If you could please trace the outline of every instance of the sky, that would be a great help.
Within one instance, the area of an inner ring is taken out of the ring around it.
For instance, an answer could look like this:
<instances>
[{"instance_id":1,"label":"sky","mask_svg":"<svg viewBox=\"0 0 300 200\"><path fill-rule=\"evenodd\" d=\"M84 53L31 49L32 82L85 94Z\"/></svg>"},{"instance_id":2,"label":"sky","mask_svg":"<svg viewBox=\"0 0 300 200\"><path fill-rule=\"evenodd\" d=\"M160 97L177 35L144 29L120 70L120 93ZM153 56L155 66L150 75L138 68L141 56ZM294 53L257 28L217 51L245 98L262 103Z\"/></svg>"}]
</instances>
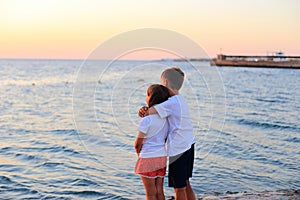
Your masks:
<instances>
[{"instance_id":1,"label":"sky","mask_svg":"<svg viewBox=\"0 0 300 200\"><path fill-rule=\"evenodd\" d=\"M299 11L300 5L299 0L179 0L90 0L86 1L82 0L0 0L0 58L37 58L60 59L86 59L91 52L104 42L119 34L141 28L155 28L172 30L184 35L193 40L203 48L211 58L220 53L244 55L265 55L277 51L283 51L287 55L295 55L300 56L300 15ZM130 59L150 59L170 56L167 54L147 51L143 54L132 54Z\"/></svg>"}]
</instances>

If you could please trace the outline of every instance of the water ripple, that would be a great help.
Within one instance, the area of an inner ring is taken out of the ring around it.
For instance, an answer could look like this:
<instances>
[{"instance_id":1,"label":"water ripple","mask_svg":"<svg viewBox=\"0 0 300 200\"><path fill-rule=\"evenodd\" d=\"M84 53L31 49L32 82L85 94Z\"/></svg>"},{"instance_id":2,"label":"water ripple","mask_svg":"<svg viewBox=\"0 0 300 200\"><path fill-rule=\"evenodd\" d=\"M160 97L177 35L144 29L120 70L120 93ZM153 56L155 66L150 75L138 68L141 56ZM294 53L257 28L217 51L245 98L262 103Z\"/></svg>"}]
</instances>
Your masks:
<instances>
[{"instance_id":1,"label":"water ripple","mask_svg":"<svg viewBox=\"0 0 300 200\"><path fill-rule=\"evenodd\" d=\"M293 130L300 131L300 128L299 128L295 126L290 126L282 125L275 123L260 122L258 121L244 119L240 119L239 121L238 119L238 123L246 125L253 127L257 127L265 129L289 129Z\"/></svg>"}]
</instances>

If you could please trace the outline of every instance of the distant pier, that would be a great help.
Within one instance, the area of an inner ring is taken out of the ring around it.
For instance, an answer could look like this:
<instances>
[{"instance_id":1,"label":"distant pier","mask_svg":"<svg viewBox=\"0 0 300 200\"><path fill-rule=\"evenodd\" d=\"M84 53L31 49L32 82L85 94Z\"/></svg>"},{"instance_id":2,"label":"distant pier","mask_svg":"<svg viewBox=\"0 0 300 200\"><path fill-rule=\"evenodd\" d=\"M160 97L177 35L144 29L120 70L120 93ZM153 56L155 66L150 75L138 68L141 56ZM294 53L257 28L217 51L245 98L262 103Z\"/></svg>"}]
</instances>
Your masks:
<instances>
[{"instance_id":1,"label":"distant pier","mask_svg":"<svg viewBox=\"0 0 300 200\"><path fill-rule=\"evenodd\" d=\"M246 56L230 55L218 54L216 59L212 59L210 63L211 63L212 66L229 67L246 67L267 68L281 68L296 69L300 69L300 56L286 56L281 52L279 52L274 55L260 56Z\"/></svg>"}]
</instances>

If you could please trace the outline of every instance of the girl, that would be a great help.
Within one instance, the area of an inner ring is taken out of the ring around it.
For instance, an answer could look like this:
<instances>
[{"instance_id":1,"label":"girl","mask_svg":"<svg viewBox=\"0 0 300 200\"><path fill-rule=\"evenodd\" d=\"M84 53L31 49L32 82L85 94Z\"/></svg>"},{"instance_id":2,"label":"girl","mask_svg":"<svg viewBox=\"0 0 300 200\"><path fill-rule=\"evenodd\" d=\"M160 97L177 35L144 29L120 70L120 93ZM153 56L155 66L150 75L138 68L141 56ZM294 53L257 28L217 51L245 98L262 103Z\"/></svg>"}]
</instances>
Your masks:
<instances>
[{"instance_id":1,"label":"girl","mask_svg":"<svg viewBox=\"0 0 300 200\"><path fill-rule=\"evenodd\" d=\"M142 119L138 128L138 134L135 141L134 145L138 158L135 168L135 173L140 175L146 191L146 200L164 200L165 198L163 189L163 185L164 177L166 173L166 165L167 155L165 145L166 140L169 126L166 118L161 119L158 114L152 114L154 115L149 115L143 118ZM153 84L147 89L146 96L146 103L148 104L149 108L154 105L161 103L167 100L170 96L168 88L158 84Z\"/></svg>"}]
</instances>

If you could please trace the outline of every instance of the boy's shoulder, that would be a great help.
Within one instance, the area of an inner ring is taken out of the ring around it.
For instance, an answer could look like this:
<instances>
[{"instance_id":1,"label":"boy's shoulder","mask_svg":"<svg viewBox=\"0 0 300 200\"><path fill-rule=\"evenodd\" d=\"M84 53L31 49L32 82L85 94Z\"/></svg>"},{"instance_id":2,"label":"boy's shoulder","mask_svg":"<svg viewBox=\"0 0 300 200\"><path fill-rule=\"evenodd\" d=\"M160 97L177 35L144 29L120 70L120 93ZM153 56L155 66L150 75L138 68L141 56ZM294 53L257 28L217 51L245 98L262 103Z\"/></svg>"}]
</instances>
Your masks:
<instances>
[{"instance_id":1,"label":"boy's shoulder","mask_svg":"<svg viewBox=\"0 0 300 200\"><path fill-rule=\"evenodd\" d=\"M187 102L186 100L182 95L178 94L171 97L175 97L174 98L170 100L172 101L174 102L172 104L174 105L185 109L187 106Z\"/></svg>"},{"instance_id":2,"label":"boy's shoulder","mask_svg":"<svg viewBox=\"0 0 300 200\"><path fill-rule=\"evenodd\" d=\"M168 100L176 99L180 98L181 95L179 94L175 94L177 95L174 95L168 98Z\"/></svg>"},{"instance_id":3,"label":"boy's shoulder","mask_svg":"<svg viewBox=\"0 0 300 200\"><path fill-rule=\"evenodd\" d=\"M159 105L170 105L175 104L179 102L178 97L178 95L174 95L170 97L169 97L166 101L156 105L156 106Z\"/></svg>"},{"instance_id":4,"label":"boy's shoulder","mask_svg":"<svg viewBox=\"0 0 300 200\"><path fill-rule=\"evenodd\" d=\"M177 94L177 95L172 96L167 100L179 102L184 101L185 101L185 99L181 94Z\"/></svg>"}]
</instances>

